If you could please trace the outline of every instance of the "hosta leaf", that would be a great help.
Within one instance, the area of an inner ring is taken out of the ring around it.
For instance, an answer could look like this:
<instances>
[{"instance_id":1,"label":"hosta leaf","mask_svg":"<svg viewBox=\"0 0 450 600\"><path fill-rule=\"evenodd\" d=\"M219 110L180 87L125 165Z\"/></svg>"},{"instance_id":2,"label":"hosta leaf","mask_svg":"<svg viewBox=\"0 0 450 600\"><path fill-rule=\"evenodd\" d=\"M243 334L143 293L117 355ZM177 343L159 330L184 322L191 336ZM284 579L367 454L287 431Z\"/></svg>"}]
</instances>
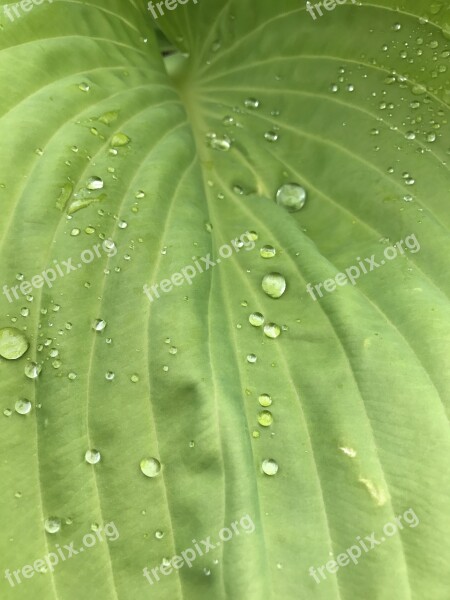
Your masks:
<instances>
[{"instance_id":1,"label":"hosta leaf","mask_svg":"<svg viewBox=\"0 0 450 600\"><path fill-rule=\"evenodd\" d=\"M144 3L113 0L109 2L20 4L12 21L4 11L0 41L0 161L0 269L3 293L0 299L0 383L3 417L1 521L2 599L76 599L88 595L103 600L158 598L162 600L289 599L445 600L449 595L448 426L450 323L448 264L449 240L449 9L443 3L414 0L343 3L313 19L302 1L201 0L168 10L155 21ZM196 560L148 580L143 574L191 548ZM338 557L355 545L361 557L341 565ZM53 551L60 562L52 570L38 561ZM341 272L357 278L343 286L333 279ZM68 557L70 544L79 554Z\"/></svg>"}]
</instances>

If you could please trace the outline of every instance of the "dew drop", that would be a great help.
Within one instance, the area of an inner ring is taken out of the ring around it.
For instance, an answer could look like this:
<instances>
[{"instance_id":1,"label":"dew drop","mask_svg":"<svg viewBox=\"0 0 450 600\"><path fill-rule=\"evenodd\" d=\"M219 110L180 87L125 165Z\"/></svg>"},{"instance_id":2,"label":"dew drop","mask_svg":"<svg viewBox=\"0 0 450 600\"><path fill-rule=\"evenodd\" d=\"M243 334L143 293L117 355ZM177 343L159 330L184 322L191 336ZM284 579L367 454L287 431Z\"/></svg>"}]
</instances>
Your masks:
<instances>
[{"instance_id":1,"label":"dew drop","mask_svg":"<svg viewBox=\"0 0 450 600\"><path fill-rule=\"evenodd\" d=\"M85 461L89 464L94 465L100 462L101 458L101 455L99 451L95 449L90 449L86 451L85 456Z\"/></svg>"},{"instance_id":2,"label":"dew drop","mask_svg":"<svg viewBox=\"0 0 450 600\"><path fill-rule=\"evenodd\" d=\"M85 92L89 92L90 88L90 85L86 82L81 82L78 87L81 91Z\"/></svg>"},{"instance_id":3,"label":"dew drop","mask_svg":"<svg viewBox=\"0 0 450 600\"><path fill-rule=\"evenodd\" d=\"M89 190L95 190L102 189L104 185L103 181L100 177L96 176L91 176L93 177L88 178L86 185Z\"/></svg>"},{"instance_id":4,"label":"dew drop","mask_svg":"<svg viewBox=\"0 0 450 600\"><path fill-rule=\"evenodd\" d=\"M274 323L269 323L264 326L264 334L268 337L274 339L280 336L281 330L280 326Z\"/></svg>"},{"instance_id":5,"label":"dew drop","mask_svg":"<svg viewBox=\"0 0 450 600\"><path fill-rule=\"evenodd\" d=\"M273 422L273 417L271 412L267 410L264 410L259 412L258 417L258 422L261 426L265 427L269 427Z\"/></svg>"},{"instance_id":6,"label":"dew drop","mask_svg":"<svg viewBox=\"0 0 450 600\"><path fill-rule=\"evenodd\" d=\"M275 257L277 252L275 248L274 247L269 245L264 245L260 250L260 255L261 257L266 259Z\"/></svg>"},{"instance_id":7,"label":"dew drop","mask_svg":"<svg viewBox=\"0 0 450 600\"><path fill-rule=\"evenodd\" d=\"M105 320L101 319L96 319L93 323L92 328L94 331L99 332L103 331L106 327L107 324Z\"/></svg>"},{"instance_id":8,"label":"dew drop","mask_svg":"<svg viewBox=\"0 0 450 600\"><path fill-rule=\"evenodd\" d=\"M277 204L285 209L289 212L295 212L301 209L305 205L306 199L306 192L304 188L297 184L292 183L283 185L277 190L276 199Z\"/></svg>"},{"instance_id":9,"label":"dew drop","mask_svg":"<svg viewBox=\"0 0 450 600\"><path fill-rule=\"evenodd\" d=\"M247 98L244 102L244 106L247 108L254 109L258 108L260 105L260 101L254 98Z\"/></svg>"},{"instance_id":10,"label":"dew drop","mask_svg":"<svg viewBox=\"0 0 450 600\"><path fill-rule=\"evenodd\" d=\"M272 143L277 141L279 137L277 133L275 131L271 130L272 131L269 131L264 134L264 138L268 141Z\"/></svg>"},{"instance_id":11,"label":"dew drop","mask_svg":"<svg viewBox=\"0 0 450 600\"><path fill-rule=\"evenodd\" d=\"M45 520L44 525L45 531L51 534L53 534L58 533L61 529L61 521L59 518L55 517L50 517Z\"/></svg>"},{"instance_id":12,"label":"dew drop","mask_svg":"<svg viewBox=\"0 0 450 600\"><path fill-rule=\"evenodd\" d=\"M162 531L158 530L155 533L155 538L160 540L161 539L164 537L164 533Z\"/></svg>"},{"instance_id":13,"label":"dew drop","mask_svg":"<svg viewBox=\"0 0 450 600\"><path fill-rule=\"evenodd\" d=\"M143 474L148 477L152 478L158 476L161 471L161 465L159 461L153 457L145 458L141 460L140 464L140 468Z\"/></svg>"},{"instance_id":14,"label":"dew drop","mask_svg":"<svg viewBox=\"0 0 450 600\"><path fill-rule=\"evenodd\" d=\"M264 321L264 317L261 313L257 312L255 312L249 315L249 323L255 327L259 327L263 325Z\"/></svg>"},{"instance_id":15,"label":"dew drop","mask_svg":"<svg viewBox=\"0 0 450 600\"><path fill-rule=\"evenodd\" d=\"M15 410L18 414L25 415L30 413L32 406L32 405L30 401L26 399L20 399L16 401L15 406Z\"/></svg>"},{"instance_id":16,"label":"dew drop","mask_svg":"<svg viewBox=\"0 0 450 600\"><path fill-rule=\"evenodd\" d=\"M272 298L277 298L281 297L284 293L286 289L286 281L283 275L279 273L275 272L271 272L263 277L262 282L262 288L265 293Z\"/></svg>"},{"instance_id":17,"label":"dew drop","mask_svg":"<svg viewBox=\"0 0 450 600\"><path fill-rule=\"evenodd\" d=\"M256 363L257 359L257 356L254 354L248 354L247 357L247 362L251 364L252 364Z\"/></svg>"},{"instance_id":18,"label":"dew drop","mask_svg":"<svg viewBox=\"0 0 450 600\"><path fill-rule=\"evenodd\" d=\"M41 371L42 367L36 363L34 362L30 362L25 366L24 371L25 375L30 379L36 379L39 375Z\"/></svg>"},{"instance_id":19,"label":"dew drop","mask_svg":"<svg viewBox=\"0 0 450 600\"><path fill-rule=\"evenodd\" d=\"M111 140L110 145L112 148L121 147L128 145L131 140L130 139L126 134L119 132L114 135Z\"/></svg>"},{"instance_id":20,"label":"dew drop","mask_svg":"<svg viewBox=\"0 0 450 600\"><path fill-rule=\"evenodd\" d=\"M0 356L9 360L14 360L19 358L25 354L29 346L29 342L23 333L18 329L11 327L8 327L0 329Z\"/></svg>"},{"instance_id":21,"label":"dew drop","mask_svg":"<svg viewBox=\"0 0 450 600\"><path fill-rule=\"evenodd\" d=\"M279 467L277 462L273 459L266 459L262 461L262 470L266 475L273 476L278 472Z\"/></svg>"},{"instance_id":22,"label":"dew drop","mask_svg":"<svg viewBox=\"0 0 450 600\"><path fill-rule=\"evenodd\" d=\"M265 393L263 394L261 394L258 399L260 405L264 407L267 407L271 405L272 403L272 399L270 395Z\"/></svg>"}]
</instances>

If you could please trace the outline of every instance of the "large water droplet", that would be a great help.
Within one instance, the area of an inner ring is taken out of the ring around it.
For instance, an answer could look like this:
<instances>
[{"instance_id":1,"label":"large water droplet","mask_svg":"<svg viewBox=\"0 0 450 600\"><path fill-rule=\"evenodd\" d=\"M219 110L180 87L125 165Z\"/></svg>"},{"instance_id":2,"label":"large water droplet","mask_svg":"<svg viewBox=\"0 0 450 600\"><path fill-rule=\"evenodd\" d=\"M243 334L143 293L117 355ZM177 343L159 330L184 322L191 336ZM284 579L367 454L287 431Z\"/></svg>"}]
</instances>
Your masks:
<instances>
[{"instance_id":1,"label":"large water droplet","mask_svg":"<svg viewBox=\"0 0 450 600\"><path fill-rule=\"evenodd\" d=\"M129 137L125 134L120 132L114 135L111 140L110 144L112 148L121 147L125 146L131 141Z\"/></svg>"},{"instance_id":2,"label":"large water droplet","mask_svg":"<svg viewBox=\"0 0 450 600\"><path fill-rule=\"evenodd\" d=\"M275 272L271 272L263 277L262 284L262 288L265 293L269 296L273 298L277 298L281 297L284 293L286 289L286 281L283 275L279 273Z\"/></svg>"},{"instance_id":3,"label":"large water droplet","mask_svg":"<svg viewBox=\"0 0 450 600\"><path fill-rule=\"evenodd\" d=\"M277 463L274 459L264 459L262 463L262 470L266 475L273 476L278 472L279 467Z\"/></svg>"},{"instance_id":4,"label":"large water droplet","mask_svg":"<svg viewBox=\"0 0 450 600\"><path fill-rule=\"evenodd\" d=\"M158 476L161 471L161 465L159 461L153 457L145 458L141 460L140 464L140 468L142 472L145 476L152 478Z\"/></svg>"},{"instance_id":5,"label":"large water droplet","mask_svg":"<svg viewBox=\"0 0 450 600\"><path fill-rule=\"evenodd\" d=\"M261 313L257 312L253 312L249 317L249 323L255 327L260 327L264 322L264 317Z\"/></svg>"},{"instance_id":6,"label":"large water droplet","mask_svg":"<svg viewBox=\"0 0 450 600\"><path fill-rule=\"evenodd\" d=\"M281 206L289 212L295 212L301 209L305 205L306 199L306 192L304 188L297 184L292 183L283 185L277 190L276 197L276 201L279 206Z\"/></svg>"},{"instance_id":7,"label":"large water droplet","mask_svg":"<svg viewBox=\"0 0 450 600\"><path fill-rule=\"evenodd\" d=\"M274 323L269 323L264 326L264 334L268 337L273 339L277 338L280 334L281 330L280 326Z\"/></svg>"},{"instance_id":8,"label":"large water droplet","mask_svg":"<svg viewBox=\"0 0 450 600\"><path fill-rule=\"evenodd\" d=\"M0 356L9 360L14 360L19 358L25 354L29 346L28 340L20 330L12 327L7 327L0 330Z\"/></svg>"},{"instance_id":9,"label":"large water droplet","mask_svg":"<svg viewBox=\"0 0 450 600\"><path fill-rule=\"evenodd\" d=\"M96 176L91 176L87 181L87 188L90 190L95 190L102 189L104 185L103 181L100 177Z\"/></svg>"},{"instance_id":10,"label":"large water droplet","mask_svg":"<svg viewBox=\"0 0 450 600\"><path fill-rule=\"evenodd\" d=\"M93 324L92 327L94 331L99 332L103 331L106 327L107 324L105 320L101 319L96 319Z\"/></svg>"},{"instance_id":11,"label":"large water droplet","mask_svg":"<svg viewBox=\"0 0 450 600\"><path fill-rule=\"evenodd\" d=\"M264 410L259 412L258 417L258 421L261 426L266 427L270 426L273 422L273 417L271 412L267 410Z\"/></svg>"},{"instance_id":12,"label":"large water droplet","mask_svg":"<svg viewBox=\"0 0 450 600\"><path fill-rule=\"evenodd\" d=\"M24 371L25 375L30 379L36 379L39 375L41 371L42 367L36 363L34 362L30 362L25 366Z\"/></svg>"},{"instance_id":13,"label":"large water droplet","mask_svg":"<svg viewBox=\"0 0 450 600\"><path fill-rule=\"evenodd\" d=\"M85 454L85 458L86 462L92 465L99 463L101 459L101 455L99 451L95 449L88 449Z\"/></svg>"},{"instance_id":14,"label":"large water droplet","mask_svg":"<svg viewBox=\"0 0 450 600\"><path fill-rule=\"evenodd\" d=\"M61 528L61 521L59 518L55 517L50 517L45 520L44 525L46 531L51 534L54 534L59 532Z\"/></svg>"},{"instance_id":15,"label":"large water droplet","mask_svg":"<svg viewBox=\"0 0 450 600\"><path fill-rule=\"evenodd\" d=\"M32 406L32 405L30 401L26 399L20 399L16 401L15 406L15 410L18 414L25 415L30 413Z\"/></svg>"},{"instance_id":16,"label":"large water droplet","mask_svg":"<svg viewBox=\"0 0 450 600\"><path fill-rule=\"evenodd\" d=\"M261 394L258 399L261 406L266 407L271 405L272 404L272 400L270 395L265 393L263 394Z\"/></svg>"}]
</instances>

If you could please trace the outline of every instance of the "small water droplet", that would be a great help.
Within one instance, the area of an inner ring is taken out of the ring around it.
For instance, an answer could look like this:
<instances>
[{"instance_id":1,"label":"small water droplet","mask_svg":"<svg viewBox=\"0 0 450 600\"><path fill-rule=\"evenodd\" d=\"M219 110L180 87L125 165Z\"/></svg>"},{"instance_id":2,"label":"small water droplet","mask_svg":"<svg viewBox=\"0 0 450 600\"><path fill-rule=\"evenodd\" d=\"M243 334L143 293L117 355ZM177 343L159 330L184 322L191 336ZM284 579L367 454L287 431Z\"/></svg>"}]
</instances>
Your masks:
<instances>
[{"instance_id":1,"label":"small water droplet","mask_svg":"<svg viewBox=\"0 0 450 600\"><path fill-rule=\"evenodd\" d=\"M277 141L279 137L278 133L272 130L270 130L264 134L264 138L268 141L272 143Z\"/></svg>"},{"instance_id":2,"label":"small water droplet","mask_svg":"<svg viewBox=\"0 0 450 600\"><path fill-rule=\"evenodd\" d=\"M90 88L90 85L86 82L81 82L78 87L81 91L85 92L89 92Z\"/></svg>"},{"instance_id":3,"label":"small water droplet","mask_svg":"<svg viewBox=\"0 0 450 600\"><path fill-rule=\"evenodd\" d=\"M105 373L105 378L107 381L111 381L114 380L115 376L115 373L111 371L109 371Z\"/></svg>"},{"instance_id":4,"label":"small water droplet","mask_svg":"<svg viewBox=\"0 0 450 600\"><path fill-rule=\"evenodd\" d=\"M77 378L77 374L74 372L69 372L68 375L68 379L72 381L76 379Z\"/></svg>"},{"instance_id":5,"label":"small water droplet","mask_svg":"<svg viewBox=\"0 0 450 600\"><path fill-rule=\"evenodd\" d=\"M254 109L258 108L260 105L260 101L256 99L251 97L252 98L247 98L244 102L244 106L247 108Z\"/></svg>"},{"instance_id":6,"label":"small water droplet","mask_svg":"<svg viewBox=\"0 0 450 600\"><path fill-rule=\"evenodd\" d=\"M257 359L257 356L254 354L248 354L247 357L247 362L248 362L252 364L256 363Z\"/></svg>"},{"instance_id":7,"label":"small water droplet","mask_svg":"<svg viewBox=\"0 0 450 600\"><path fill-rule=\"evenodd\" d=\"M109 145L113 148L122 147L128 145L131 140L126 134L119 132L115 134L114 134Z\"/></svg>"},{"instance_id":8,"label":"small water droplet","mask_svg":"<svg viewBox=\"0 0 450 600\"><path fill-rule=\"evenodd\" d=\"M164 537L164 533L160 530L157 530L155 533L155 538L160 540L161 539Z\"/></svg>"},{"instance_id":9,"label":"small water droplet","mask_svg":"<svg viewBox=\"0 0 450 600\"><path fill-rule=\"evenodd\" d=\"M139 381L139 376L136 374L132 374L130 378L130 380L134 383L140 382Z\"/></svg>"},{"instance_id":10,"label":"small water droplet","mask_svg":"<svg viewBox=\"0 0 450 600\"><path fill-rule=\"evenodd\" d=\"M273 246L269 245L264 245L260 250L260 255L261 257L266 259L275 257L277 252L275 248Z\"/></svg>"}]
</instances>

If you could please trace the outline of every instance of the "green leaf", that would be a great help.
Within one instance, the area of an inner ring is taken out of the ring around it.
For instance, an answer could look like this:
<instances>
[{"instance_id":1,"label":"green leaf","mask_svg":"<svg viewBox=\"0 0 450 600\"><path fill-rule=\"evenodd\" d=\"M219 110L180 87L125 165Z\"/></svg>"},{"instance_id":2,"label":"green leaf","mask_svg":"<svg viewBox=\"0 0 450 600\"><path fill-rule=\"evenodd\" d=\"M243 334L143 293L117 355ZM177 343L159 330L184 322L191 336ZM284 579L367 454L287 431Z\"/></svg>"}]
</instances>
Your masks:
<instances>
[{"instance_id":1,"label":"green leaf","mask_svg":"<svg viewBox=\"0 0 450 600\"><path fill-rule=\"evenodd\" d=\"M314 19L300 1L201 0L169 9L155 23L144 2L95 2L20 4L12 21L4 10L0 40L0 201L1 211L0 383L3 420L0 513L1 598L74 600L87 595L103 600L317 599L322 600L445 600L448 595L449 534L448 403L450 396L449 210L449 9L443 3L418 0L337 5ZM183 555L184 566L160 567L175 555ZM58 564L50 568L38 560L49 554ZM70 544L79 554L68 557Z\"/></svg>"}]
</instances>

